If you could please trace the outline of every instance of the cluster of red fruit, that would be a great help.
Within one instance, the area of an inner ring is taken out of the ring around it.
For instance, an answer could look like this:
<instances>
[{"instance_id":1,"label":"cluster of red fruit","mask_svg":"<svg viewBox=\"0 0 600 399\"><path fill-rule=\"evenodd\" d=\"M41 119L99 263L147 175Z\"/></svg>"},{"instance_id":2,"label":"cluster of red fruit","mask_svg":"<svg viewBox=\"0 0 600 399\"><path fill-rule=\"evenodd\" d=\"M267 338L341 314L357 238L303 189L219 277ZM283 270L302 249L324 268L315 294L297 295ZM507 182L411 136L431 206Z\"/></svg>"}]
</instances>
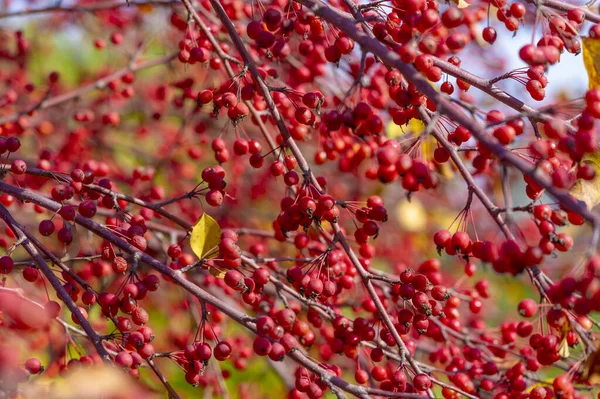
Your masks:
<instances>
[{"instance_id":1,"label":"cluster of red fruit","mask_svg":"<svg viewBox=\"0 0 600 399\"><path fill-rule=\"evenodd\" d=\"M506 29L511 32L517 31L520 24L520 20L522 20L526 13L526 9L524 5L520 3L513 3L509 5L503 0L494 0L489 3L497 7L496 15L498 20L504 23ZM489 26L482 31L482 37L487 43L493 44L497 38L497 30Z\"/></svg>"},{"instance_id":2,"label":"cluster of red fruit","mask_svg":"<svg viewBox=\"0 0 600 399\"><path fill-rule=\"evenodd\" d=\"M310 226L315 221L319 222L321 221L336 222L341 214L335 200L331 195L325 194L320 194L310 183L297 191L295 198L289 197L284 197L280 202L281 211L273 223L273 227L277 235L276 238L285 241L288 233L298 230L301 226L306 227Z\"/></svg>"},{"instance_id":3,"label":"cluster of red fruit","mask_svg":"<svg viewBox=\"0 0 600 399\"><path fill-rule=\"evenodd\" d=\"M472 241L467 231L458 231L453 234L446 230L441 230L435 233L433 239L439 251L443 250L449 255L459 255L467 260L472 256L492 265L495 271L499 273L508 273L516 275L524 271L526 267L538 265L544 260L544 256L551 253L556 249L564 253L573 246L573 239L566 233L554 233L555 225L549 219L551 215L561 215L561 210L553 211L546 204L534 207L535 213L544 212L541 217L536 216L540 222L538 227L542 236L538 246L528 246L524 251L515 240L506 240L499 246L490 241ZM559 225L565 225L565 220L561 219Z\"/></svg>"},{"instance_id":4,"label":"cluster of red fruit","mask_svg":"<svg viewBox=\"0 0 600 399\"><path fill-rule=\"evenodd\" d=\"M377 155L378 166L367 170L366 177L374 180L377 179L385 184L394 181L400 176L402 187L409 192L416 192L425 189L435 189L439 183L439 178L432 163L420 158L413 158L405 153L401 153L401 147L399 143L393 140L389 140L382 146Z\"/></svg>"},{"instance_id":5,"label":"cluster of red fruit","mask_svg":"<svg viewBox=\"0 0 600 399\"><path fill-rule=\"evenodd\" d=\"M223 203L225 195L224 189L226 185L225 179L226 171L219 165L208 167L203 170L201 175L202 179L208 186L208 190L205 194L205 199L207 204L214 207L219 206Z\"/></svg>"},{"instance_id":6,"label":"cluster of red fruit","mask_svg":"<svg viewBox=\"0 0 600 399\"><path fill-rule=\"evenodd\" d=\"M289 396L290 399L302 399L306 397L310 399L316 399L321 398L328 387L327 381L323 378L310 373L305 367L300 367L295 370L294 377L295 377L294 386L295 388L290 391ZM325 369L325 372L339 378L342 374L342 370L339 366L335 365L322 364L321 366Z\"/></svg>"},{"instance_id":7,"label":"cluster of red fruit","mask_svg":"<svg viewBox=\"0 0 600 399\"><path fill-rule=\"evenodd\" d=\"M197 101L198 105L204 105L213 102L214 106L213 115L218 115L221 108L227 109L227 117L231 120L233 125L236 126L247 116L248 116L250 111L248 106L243 102L253 98L254 94L252 86L247 84L244 88L249 88L250 90L242 90L241 101L238 101L238 97L235 93L225 90L235 90L235 85L221 85L218 90L212 90L206 89L199 92L197 96ZM220 162L227 162L227 158L223 155L216 159ZM225 160L222 161L218 158L222 158ZM218 151L214 147L213 150ZM247 152L247 147L245 152Z\"/></svg>"},{"instance_id":8,"label":"cluster of red fruit","mask_svg":"<svg viewBox=\"0 0 600 399\"><path fill-rule=\"evenodd\" d=\"M232 230L226 230L222 233L220 242L218 247L220 255L222 259L212 261L212 265L213 265L227 269L237 269L241 264L241 250L237 244L238 238L238 234ZM207 266L212 266L209 262Z\"/></svg>"},{"instance_id":9,"label":"cluster of red fruit","mask_svg":"<svg viewBox=\"0 0 600 399\"><path fill-rule=\"evenodd\" d=\"M549 21L550 33L543 36L537 43L537 45L530 44L526 45L520 49L519 55L522 60L530 65L540 67L535 69L530 68L528 72L529 81L527 81L526 88L534 100L540 101L545 98L545 88L547 84L547 78L543 77L543 72L548 66L558 62L561 54L565 49L571 53L578 54L581 50L581 45L576 36L579 34L579 29L584 21L585 17L583 10L575 8L568 11L567 15L567 19L559 16L552 17ZM590 36L598 36L600 33L600 25L595 25L590 31Z\"/></svg>"},{"instance_id":10,"label":"cluster of red fruit","mask_svg":"<svg viewBox=\"0 0 600 399\"><path fill-rule=\"evenodd\" d=\"M208 39L202 33L189 28L189 24L176 13L172 13L170 21L172 26L185 33L185 38L179 42L179 49L178 58L180 62L192 64L209 62L208 64L212 70L220 70L223 64L221 59L211 54L214 49ZM229 48L226 44L222 44L222 49L227 52Z\"/></svg>"},{"instance_id":11,"label":"cluster of red fruit","mask_svg":"<svg viewBox=\"0 0 600 399\"><path fill-rule=\"evenodd\" d=\"M225 341L221 341L217 343L214 349L207 342L201 341L195 341L188 345L180 352L176 352L171 355L176 358L179 354L184 356L178 360L180 364L185 368L185 378L188 383L197 386L204 373L209 360L213 357L219 361L225 361L230 357L232 350L231 345Z\"/></svg>"},{"instance_id":12,"label":"cluster of red fruit","mask_svg":"<svg viewBox=\"0 0 600 399\"><path fill-rule=\"evenodd\" d=\"M342 113L334 110L323 114L322 121L328 132L339 131L342 127L359 136L368 136L377 135L383 131L384 124L382 119L366 102L360 102L352 109L348 109Z\"/></svg>"},{"instance_id":13,"label":"cluster of red fruit","mask_svg":"<svg viewBox=\"0 0 600 399\"><path fill-rule=\"evenodd\" d=\"M270 280L270 274L269 270L262 268L258 268L253 272L252 277L244 277L241 270L237 270L242 263L241 255L241 251L237 245L238 236L233 230L227 230L223 233L219 248L220 252L224 259L222 260L209 260L206 264L207 267L216 266L228 269L224 276L224 284L236 291L241 291L243 301L250 305L257 304L260 300L264 287Z\"/></svg>"},{"instance_id":14,"label":"cluster of red fruit","mask_svg":"<svg viewBox=\"0 0 600 399\"><path fill-rule=\"evenodd\" d=\"M287 278L294 288L307 297L314 299L321 296L321 300L325 301L328 299L340 294L344 289L349 290L354 287L353 277L356 275L356 271L346 259L341 251L337 250L330 251L326 250L314 258L310 263L299 266L294 266L286 270Z\"/></svg>"},{"instance_id":15,"label":"cluster of red fruit","mask_svg":"<svg viewBox=\"0 0 600 399\"><path fill-rule=\"evenodd\" d=\"M548 138L556 141L556 150L568 155L574 162L580 161L586 153L595 152L598 148L598 134L595 128L595 122L600 116L600 89L591 89L585 93L585 108L579 116L574 122L574 126L577 130L574 132L569 132L564 124L548 122L544 126ZM565 178L561 176L552 176L554 184L562 184L561 188L567 183L571 183L572 179L564 182Z\"/></svg>"}]
</instances>

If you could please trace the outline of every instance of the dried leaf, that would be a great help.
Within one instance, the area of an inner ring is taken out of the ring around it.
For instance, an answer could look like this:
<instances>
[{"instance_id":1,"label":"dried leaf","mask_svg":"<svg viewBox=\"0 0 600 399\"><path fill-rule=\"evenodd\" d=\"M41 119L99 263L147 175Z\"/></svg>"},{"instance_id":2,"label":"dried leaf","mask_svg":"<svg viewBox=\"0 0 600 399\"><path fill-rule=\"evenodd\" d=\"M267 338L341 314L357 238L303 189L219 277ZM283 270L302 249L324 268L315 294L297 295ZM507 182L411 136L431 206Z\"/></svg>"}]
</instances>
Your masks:
<instances>
[{"instance_id":1,"label":"dried leaf","mask_svg":"<svg viewBox=\"0 0 600 399\"><path fill-rule=\"evenodd\" d=\"M584 202L590 210L600 203L600 151L595 152L587 155L581 161L582 164L588 164L592 166L596 172L596 176L591 180L578 179L573 185L569 191L572 196L577 199Z\"/></svg>"},{"instance_id":2,"label":"dried leaf","mask_svg":"<svg viewBox=\"0 0 600 399\"><path fill-rule=\"evenodd\" d=\"M203 213L194 226L190 238L190 247L199 259L215 256L217 253L216 249L220 242L221 234L221 230L219 225L211 216L206 213Z\"/></svg>"},{"instance_id":3,"label":"dried leaf","mask_svg":"<svg viewBox=\"0 0 600 399\"><path fill-rule=\"evenodd\" d=\"M588 85L590 90L591 89L600 87L600 39L587 37L582 37L583 57L585 68L588 74L589 81Z\"/></svg>"},{"instance_id":4,"label":"dried leaf","mask_svg":"<svg viewBox=\"0 0 600 399\"><path fill-rule=\"evenodd\" d=\"M590 355L587 360L584 366L584 369L582 377L583 380L588 382L593 385L596 384L600 384L600 349L598 349Z\"/></svg>"}]
</instances>

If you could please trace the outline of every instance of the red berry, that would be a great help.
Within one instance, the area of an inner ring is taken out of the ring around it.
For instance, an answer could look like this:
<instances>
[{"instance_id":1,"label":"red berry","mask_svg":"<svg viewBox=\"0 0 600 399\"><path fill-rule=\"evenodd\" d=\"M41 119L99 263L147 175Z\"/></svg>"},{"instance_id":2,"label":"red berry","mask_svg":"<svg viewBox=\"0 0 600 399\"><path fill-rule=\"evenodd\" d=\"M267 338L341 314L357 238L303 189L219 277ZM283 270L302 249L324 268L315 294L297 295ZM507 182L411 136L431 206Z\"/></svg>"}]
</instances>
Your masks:
<instances>
[{"instance_id":1,"label":"red berry","mask_svg":"<svg viewBox=\"0 0 600 399\"><path fill-rule=\"evenodd\" d=\"M497 37L497 33L495 29L491 27L487 27L483 29L482 36L485 41L491 44L492 44L496 41Z\"/></svg>"},{"instance_id":2,"label":"red berry","mask_svg":"<svg viewBox=\"0 0 600 399\"><path fill-rule=\"evenodd\" d=\"M37 374L41 372L43 369L42 365L39 359L35 358L29 358L25 363L25 367L29 373L33 374Z\"/></svg>"},{"instance_id":3,"label":"red berry","mask_svg":"<svg viewBox=\"0 0 600 399\"><path fill-rule=\"evenodd\" d=\"M14 264L14 263L11 257L7 256L4 256L0 257L0 273L4 274L8 274L13 270Z\"/></svg>"},{"instance_id":4,"label":"red berry","mask_svg":"<svg viewBox=\"0 0 600 399\"><path fill-rule=\"evenodd\" d=\"M96 213L97 209L96 210L96 205L93 201L89 200L88 200L81 202L79 205L78 210L81 216L88 218L92 218Z\"/></svg>"},{"instance_id":5,"label":"red berry","mask_svg":"<svg viewBox=\"0 0 600 399\"><path fill-rule=\"evenodd\" d=\"M216 360L223 361L227 359L228 359L231 353L231 348L230 344L225 341L221 341L215 346L214 351L214 356Z\"/></svg>"},{"instance_id":6,"label":"red berry","mask_svg":"<svg viewBox=\"0 0 600 399\"><path fill-rule=\"evenodd\" d=\"M537 311L538 306L536 302L532 299L524 299L519 303L518 308L519 313L524 317L529 318L534 316Z\"/></svg>"}]
</instances>

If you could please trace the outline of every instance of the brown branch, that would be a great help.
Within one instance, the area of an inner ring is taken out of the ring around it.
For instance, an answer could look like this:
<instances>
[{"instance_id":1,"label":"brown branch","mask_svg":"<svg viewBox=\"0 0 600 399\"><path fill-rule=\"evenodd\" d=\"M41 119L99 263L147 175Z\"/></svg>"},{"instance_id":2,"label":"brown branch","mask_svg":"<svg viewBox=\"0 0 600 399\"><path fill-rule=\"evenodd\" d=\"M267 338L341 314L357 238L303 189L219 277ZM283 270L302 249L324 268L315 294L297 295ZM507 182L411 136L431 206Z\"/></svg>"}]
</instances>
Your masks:
<instances>
[{"instance_id":1,"label":"brown branch","mask_svg":"<svg viewBox=\"0 0 600 399\"><path fill-rule=\"evenodd\" d=\"M172 221L186 230L191 230L192 226L193 225L163 209L163 203L152 203L130 195L117 192L95 184L89 184L84 186L88 189L117 199L123 200L129 203L150 209L156 213ZM61 173L35 168L28 168L25 173L57 180L61 182L69 184L72 180L70 176ZM5 170L10 170L10 165L4 164L0 164L0 171ZM190 194L187 194L183 197L186 197Z\"/></svg>"},{"instance_id":2,"label":"brown branch","mask_svg":"<svg viewBox=\"0 0 600 399\"><path fill-rule=\"evenodd\" d=\"M431 86L415 68L411 65L403 63L399 56L378 41L371 38L365 33L355 29L353 19L324 3L318 3L313 0L297 0L316 14L339 29L356 42L361 45L364 51L369 51L380 58L385 65L390 68L395 68L411 83L437 106L437 112L453 120L468 129L479 142L493 153L501 162L511 165L516 168L522 173L528 175L562 205L567 209L576 212L596 228L600 223L600 216L588 210L585 204L570 196L566 190L557 189L552 183L551 179L545 175L534 165L514 154L505 148L494 138L485 131L476 120L470 118L444 95ZM525 269L542 295L551 281L536 265ZM501 227L506 234L512 235L507 227ZM362 278L360 263L357 267ZM374 300L377 307L377 301L375 296ZM497 212L495 216L499 223ZM343 244L343 240L339 241Z\"/></svg>"},{"instance_id":3,"label":"brown branch","mask_svg":"<svg viewBox=\"0 0 600 399\"><path fill-rule=\"evenodd\" d=\"M60 12L69 13L79 13L92 12L109 9L119 8L129 6L139 7L148 6L166 6L179 4L179 0L151 0L140 2L136 2L132 1L126 2L119 0L110 0L88 5L79 5L66 7L58 6L52 6L40 8L26 9L10 12L6 12L0 13L0 19L10 18L15 17L36 15L48 13L56 13Z\"/></svg>"},{"instance_id":4,"label":"brown branch","mask_svg":"<svg viewBox=\"0 0 600 399\"><path fill-rule=\"evenodd\" d=\"M89 323L53 272L44 260L26 233L26 229L16 221L8 210L4 206L0 204L0 217L22 242L24 248L34 260L37 266L47 279L60 298L65 304L69 310L77 319L79 323L104 361L110 363L110 356L102 344L102 340L96 333Z\"/></svg>"},{"instance_id":5,"label":"brown branch","mask_svg":"<svg viewBox=\"0 0 600 399\"><path fill-rule=\"evenodd\" d=\"M453 162L469 188L475 194L499 227L507 239L514 239L514 236L497 210L498 209L489 198L485 192L476 183L472 175L468 170L462 159L457 152L454 145L449 142L437 126L431 133L431 134L448 152ZM431 123L431 119L424 109L421 106L420 113L426 126Z\"/></svg>"},{"instance_id":6,"label":"brown branch","mask_svg":"<svg viewBox=\"0 0 600 399\"><path fill-rule=\"evenodd\" d=\"M77 215L73 221L99 237L111 243L128 254L138 256L140 261L148 265L160 273L168 277L177 285L184 289L202 302L211 304L237 323L256 334L253 318L245 314L204 290L188 280L181 273L170 268L146 253L141 251L122 238L90 219ZM293 349L288 356L317 375L326 382L334 385L344 391L361 398L369 398L366 388L351 384L344 380L334 376L318 364L311 360L298 349ZM23 202L31 202L53 212L60 210L61 204L26 189L16 187L0 181L0 191L11 195ZM413 394L403 394L388 392L379 396L394 397L401 397L409 399L426 399L422 396ZM0 213L1 218L7 217L14 220L6 208L2 206ZM58 284L57 292L65 290ZM77 313L77 306L73 304Z\"/></svg>"},{"instance_id":7,"label":"brown branch","mask_svg":"<svg viewBox=\"0 0 600 399\"><path fill-rule=\"evenodd\" d=\"M228 16L219 1L211 0L211 5L227 31L259 89L284 140L297 160L305 179L309 180L318 191L323 191L302 153L291 136L283 119L272 98L268 87L262 78L251 56ZM396 341L402 358L407 359L412 369L417 373L421 372L417 363L410 357L408 349L396 330L391 319L376 292L371 282L368 278L368 274L361 264L351 248L337 223L333 221L332 226L335 234L354 267L358 270L365 286L379 313L382 320Z\"/></svg>"},{"instance_id":8,"label":"brown branch","mask_svg":"<svg viewBox=\"0 0 600 399\"><path fill-rule=\"evenodd\" d=\"M543 188L553 197L569 210L579 213L583 218L594 225L600 223L600 217L587 209L585 205L568 194L565 190L561 190L554 187L549 177L545 175L532 164L504 148L498 141L487 133L477 122L466 115L442 93L436 91L413 66L403 63L399 56L379 42L370 38L364 33L354 28L353 21L327 5L323 3L318 3L313 0L299 0L299 2L310 8L313 12L342 31L349 37L374 54L379 56L386 66L398 69L404 77L437 106L437 111L453 120L468 129L479 142L493 153L500 161L508 163L527 175L531 176L534 181Z\"/></svg>"},{"instance_id":9,"label":"brown branch","mask_svg":"<svg viewBox=\"0 0 600 399\"><path fill-rule=\"evenodd\" d=\"M234 82L235 86L239 88L239 83L234 78L236 76L230 64L230 61L236 64L240 64L239 60L225 53L211 31L200 17L192 5L190 0L181 0L187 10L190 14L192 18L198 25L201 30L205 35L211 44L218 56L222 61L229 78ZM268 130L264 124L259 113L256 109L251 101L244 101L244 103L248 108L262 135L267 142L274 154L274 156L278 156L277 145L269 133Z\"/></svg>"},{"instance_id":10,"label":"brown branch","mask_svg":"<svg viewBox=\"0 0 600 399\"><path fill-rule=\"evenodd\" d=\"M112 81L120 78L124 75L130 72L134 73L138 71L167 63L176 58L178 53L173 53L168 55L139 63L140 64L133 63L105 77L99 79L94 82L69 92L48 98L41 102L22 111L17 112L0 118L0 126L7 123L16 121L22 116L37 110L43 110L57 106L76 99L91 91L97 90L101 90L107 87L108 83Z\"/></svg>"},{"instance_id":11,"label":"brown branch","mask_svg":"<svg viewBox=\"0 0 600 399\"><path fill-rule=\"evenodd\" d=\"M585 20L598 23L600 20L600 15L594 12L587 7L580 5L567 3L562 1L556 0L526 0L526 2L534 5L537 7L544 6L558 11L567 12L572 9L579 9L584 12Z\"/></svg>"},{"instance_id":12,"label":"brown branch","mask_svg":"<svg viewBox=\"0 0 600 399\"><path fill-rule=\"evenodd\" d=\"M169 396L169 399L177 399L181 398L179 396L168 381L164 376L158 367L153 360L154 359L148 359L147 362L150 367L153 371L154 373L159 379L167 391Z\"/></svg>"}]
</instances>

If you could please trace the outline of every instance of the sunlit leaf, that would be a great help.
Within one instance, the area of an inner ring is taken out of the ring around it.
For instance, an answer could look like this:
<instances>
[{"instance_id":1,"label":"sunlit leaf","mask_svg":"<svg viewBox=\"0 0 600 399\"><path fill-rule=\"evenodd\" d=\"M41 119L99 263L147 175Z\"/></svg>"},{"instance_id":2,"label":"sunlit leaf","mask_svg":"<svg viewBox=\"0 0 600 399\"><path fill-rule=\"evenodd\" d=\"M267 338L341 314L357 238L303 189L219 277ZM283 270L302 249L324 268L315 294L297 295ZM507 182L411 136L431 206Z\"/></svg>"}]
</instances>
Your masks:
<instances>
[{"instance_id":1,"label":"sunlit leaf","mask_svg":"<svg viewBox=\"0 0 600 399\"><path fill-rule=\"evenodd\" d=\"M396 139L404 134L405 134L402 127L396 124L392 121L390 120L387 126L386 131L386 136L390 139Z\"/></svg>"},{"instance_id":2,"label":"sunlit leaf","mask_svg":"<svg viewBox=\"0 0 600 399\"><path fill-rule=\"evenodd\" d=\"M567 358L570 356L570 352L568 342L566 336L567 335L565 335L560 344L558 354L563 358Z\"/></svg>"},{"instance_id":3,"label":"sunlit leaf","mask_svg":"<svg viewBox=\"0 0 600 399\"><path fill-rule=\"evenodd\" d=\"M584 65L588 75L589 81L588 85L590 89L600 87L600 39L587 37L582 37L583 57Z\"/></svg>"},{"instance_id":4,"label":"sunlit leaf","mask_svg":"<svg viewBox=\"0 0 600 399\"><path fill-rule=\"evenodd\" d=\"M137 6L140 11L144 13L151 13L154 9L153 5L151 4L138 4Z\"/></svg>"},{"instance_id":5,"label":"sunlit leaf","mask_svg":"<svg viewBox=\"0 0 600 399\"><path fill-rule=\"evenodd\" d=\"M425 125L422 120L411 118L408 124L410 131L414 133L415 135L419 134L425 130Z\"/></svg>"},{"instance_id":6,"label":"sunlit leaf","mask_svg":"<svg viewBox=\"0 0 600 399\"><path fill-rule=\"evenodd\" d=\"M453 177L454 176L454 172L449 162L439 164L437 162L435 165L436 170L440 176L445 177L443 178L449 179Z\"/></svg>"},{"instance_id":7,"label":"sunlit leaf","mask_svg":"<svg viewBox=\"0 0 600 399\"><path fill-rule=\"evenodd\" d=\"M211 267L209 270L209 271L214 277L219 278L221 279L225 277L226 272L222 270L215 267Z\"/></svg>"},{"instance_id":8,"label":"sunlit leaf","mask_svg":"<svg viewBox=\"0 0 600 399\"><path fill-rule=\"evenodd\" d=\"M206 213L203 213L194 226L190 238L190 244L191 248L198 258L204 258L216 255L216 248L220 244L221 231L220 227L216 221L211 216Z\"/></svg>"},{"instance_id":9,"label":"sunlit leaf","mask_svg":"<svg viewBox=\"0 0 600 399\"><path fill-rule=\"evenodd\" d=\"M581 163L591 165L594 169L596 173L596 177L591 180L578 179L568 192L577 199L584 202L589 210L600 203L600 150L587 155L582 159ZM585 68L587 72L589 81L588 85L590 90L591 89L600 87L600 39L587 37L582 37L583 57Z\"/></svg>"},{"instance_id":10,"label":"sunlit leaf","mask_svg":"<svg viewBox=\"0 0 600 399\"><path fill-rule=\"evenodd\" d=\"M453 1L457 6L459 8L465 8L471 5L464 0L453 0Z\"/></svg>"},{"instance_id":11,"label":"sunlit leaf","mask_svg":"<svg viewBox=\"0 0 600 399\"><path fill-rule=\"evenodd\" d=\"M405 126L397 126L394 122L390 121L387 127L386 132L387 137L391 139L396 139L406 134L412 134L413 137L418 137L420 133L424 131L425 127L424 123L420 120L413 118L411 118Z\"/></svg>"},{"instance_id":12,"label":"sunlit leaf","mask_svg":"<svg viewBox=\"0 0 600 399\"><path fill-rule=\"evenodd\" d=\"M387 137L391 139L396 139L405 134L412 134L413 137L418 137L425 129L425 125L420 119L411 118L406 126L399 126L390 121L386 130ZM437 145L435 138L431 137L426 137L420 144L421 157L422 156L427 159L433 159L433 153ZM436 171L443 177L448 179L453 177L454 173L450 162L439 164L435 162Z\"/></svg>"},{"instance_id":13,"label":"sunlit leaf","mask_svg":"<svg viewBox=\"0 0 600 399\"><path fill-rule=\"evenodd\" d=\"M534 389L538 387L544 387L551 386L554 380L554 378L548 378L540 382L536 382L538 383L533 384L527 388L524 392L527 393L531 392Z\"/></svg>"},{"instance_id":14,"label":"sunlit leaf","mask_svg":"<svg viewBox=\"0 0 600 399\"><path fill-rule=\"evenodd\" d=\"M584 369L582 377L583 380L588 382L593 385L596 384L600 384L600 349L598 349L590 355L587 360L584 366Z\"/></svg>"},{"instance_id":15,"label":"sunlit leaf","mask_svg":"<svg viewBox=\"0 0 600 399\"><path fill-rule=\"evenodd\" d=\"M411 232L420 231L426 227L427 221L427 214L425 209L421 202L418 199L413 197L410 202L406 200L399 202L395 210L396 217L401 228L405 231Z\"/></svg>"},{"instance_id":16,"label":"sunlit leaf","mask_svg":"<svg viewBox=\"0 0 600 399\"><path fill-rule=\"evenodd\" d=\"M582 159L581 164L588 164L592 166L596 172L596 176L591 180L578 179L574 184L569 191L570 194L577 199L584 202L589 209L591 209L600 203L600 151L595 152L587 155Z\"/></svg>"}]
</instances>

